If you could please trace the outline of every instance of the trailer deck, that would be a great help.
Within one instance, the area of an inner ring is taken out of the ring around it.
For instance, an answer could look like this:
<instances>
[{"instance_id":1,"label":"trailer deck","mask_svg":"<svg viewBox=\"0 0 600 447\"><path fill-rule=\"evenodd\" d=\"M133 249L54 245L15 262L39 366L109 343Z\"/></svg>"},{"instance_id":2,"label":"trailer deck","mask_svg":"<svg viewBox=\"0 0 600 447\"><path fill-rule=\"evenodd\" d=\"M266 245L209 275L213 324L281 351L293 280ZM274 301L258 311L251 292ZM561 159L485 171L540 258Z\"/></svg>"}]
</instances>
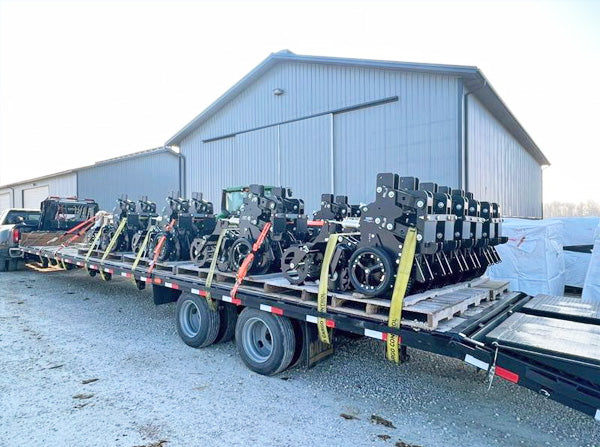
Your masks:
<instances>
[{"instance_id":1,"label":"trailer deck","mask_svg":"<svg viewBox=\"0 0 600 447\"><path fill-rule=\"evenodd\" d=\"M325 318L329 327L386 341L388 334L399 335L402 345L460 359L475 367L486 371L490 380L498 376L596 418L600 419L600 309L593 306L586 308L573 300L562 297L531 297L519 292L509 292L505 283L477 282L435 290L433 294L407 297L401 328L388 327L383 300L369 302L359 297L330 296L326 313L320 313L310 298L311 289L296 290L296 295L288 293L276 277L265 278L249 277L232 297L231 291L234 285L230 275L217 275L210 287L206 287L206 278L201 269L195 269L187 263L169 263L159 266L149 274L147 265L141 262L135 269L127 254L108 255L104 261L94 252L88 259L81 249L46 246L21 246L26 258L43 260L72 268L85 268L92 275L101 272L106 280L115 275L132 279L141 287L146 284L154 286L156 304L176 300L181 292L205 297L209 293L216 300L259 310L299 321L314 333L318 318ZM416 318L408 311L413 306L435 307L439 307L428 315L448 315L433 320ZM440 310L454 307L459 301L452 302L451 295L462 295L461 309L444 314ZM312 357L320 359L332 350L324 347ZM378 311L367 311L369 304ZM363 308L355 310L355 301ZM471 298L470 305L463 304Z\"/></svg>"}]
</instances>

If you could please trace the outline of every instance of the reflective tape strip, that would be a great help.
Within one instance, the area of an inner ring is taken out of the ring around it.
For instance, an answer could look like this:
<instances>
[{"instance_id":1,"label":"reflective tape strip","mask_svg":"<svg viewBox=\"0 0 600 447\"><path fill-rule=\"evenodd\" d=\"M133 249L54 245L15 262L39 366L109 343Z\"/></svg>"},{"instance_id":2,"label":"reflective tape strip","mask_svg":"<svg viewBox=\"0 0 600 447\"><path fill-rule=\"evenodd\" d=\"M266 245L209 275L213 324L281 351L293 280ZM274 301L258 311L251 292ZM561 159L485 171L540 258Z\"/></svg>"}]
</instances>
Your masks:
<instances>
[{"instance_id":1,"label":"reflective tape strip","mask_svg":"<svg viewBox=\"0 0 600 447\"><path fill-rule=\"evenodd\" d=\"M85 264L83 262L79 261L77 263L78 266L82 266Z\"/></svg>"},{"instance_id":2,"label":"reflective tape strip","mask_svg":"<svg viewBox=\"0 0 600 447\"><path fill-rule=\"evenodd\" d=\"M272 306L261 304L260 305L260 310L261 310L272 313L278 315L283 315L284 312L283 309L282 309Z\"/></svg>"},{"instance_id":3,"label":"reflective tape strip","mask_svg":"<svg viewBox=\"0 0 600 447\"><path fill-rule=\"evenodd\" d=\"M154 283L156 284L160 284L162 283L162 279L157 277L155 278L154 279Z\"/></svg>"},{"instance_id":4,"label":"reflective tape strip","mask_svg":"<svg viewBox=\"0 0 600 447\"><path fill-rule=\"evenodd\" d=\"M132 276L131 273L125 272L121 272L121 276L129 278Z\"/></svg>"},{"instance_id":5,"label":"reflective tape strip","mask_svg":"<svg viewBox=\"0 0 600 447\"><path fill-rule=\"evenodd\" d=\"M179 285L175 283L167 282L165 282L164 285L169 288L176 289L176 290L179 289Z\"/></svg>"},{"instance_id":6,"label":"reflective tape strip","mask_svg":"<svg viewBox=\"0 0 600 447\"><path fill-rule=\"evenodd\" d=\"M203 290L192 288L191 291L191 293L196 294L200 296L201 296L205 297L207 292Z\"/></svg>"},{"instance_id":7,"label":"reflective tape strip","mask_svg":"<svg viewBox=\"0 0 600 447\"><path fill-rule=\"evenodd\" d=\"M148 280L148 278L143 276L141 276L140 279L140 281L147 282Z\"/></svg>"},{"instance_id":8,"label":"reflective tape strip","mask_svg":"<svg viewBox=\"0 0 600 447\"><path fill-rule=\"evenodd\" d=\"M373 338L385 341L386 339L387 341L387 333L382 332L368 329L364 328L364 335Z\"/></svg>"},{"instance_id":9,"label":"reflective tape strip","mask_svg":"<svg viewBox=\"0 0 600 447\"><path fill-rule=\"evenodd\" d=\"M317 324L318 322L318 318L314 316L310 315L306 315L306 321L309 322Z\"/></svg>"},{"instance_id":10,"label":"reflective tape strip","mask_svg":"<svg viewBox=\"0 0 600 447\"><path fill-rule=\"evenodd\" d=\"M600 409L598 409L597 411L596 409L595 419L599 421L600 421Z\"/></svg>"},{"instance_id":11,"label":"reflective tape strip","mask_svg":"<svg viewBox=\"0 0 600 447\"><path fill-rule=\"evenodd\" d=\"M98 266L97 265L93 265L93 264L89 266L92 270L93 269L98 270Z\"/></svg>"},{"instance_id":12,"label":"reflective tape strip","mask_svg":"<svg viewBox=\"0 0 600 447\"><path fill-rule=\"evenodd\" d=\"M518 383L519 379L519 375L513 372L499 366L496 366L495 370L495 374L509 381L514 383Z\"/></svg>"},{"instance_id":13,"label":"reflective tape strip","mask_svg":"<svg viewBox=\"0 0 600 447\"><path fill-rule=\"evenodd\" d=\"M111 273L111 274L115 272L111 269L109 268L107 268L102 269L106 272Z\"/></svg>"},{"instance_id":14,"label":"reflective tape strip","mask_svg":"<svg viewBox=\"0 0 600 447\"><path fill-rule=\"evenodd\" d=\"M489 368L489 364L478 359L468 354L465 357L464 361L480 369L485 370L487 371Z\"/></svg>"},{"instance_id":15,"label":"reflective tape strip","mask_svg":"<svg viewBox=\"0 0 600 447\"><path fill-rule=\"evenodd\" d=\"M232 298L231 296L223 295L222 298L223 301L232 303L233 304L237 305L241 305L241 300L236 298Z\"/></svg>"}]
</instances>

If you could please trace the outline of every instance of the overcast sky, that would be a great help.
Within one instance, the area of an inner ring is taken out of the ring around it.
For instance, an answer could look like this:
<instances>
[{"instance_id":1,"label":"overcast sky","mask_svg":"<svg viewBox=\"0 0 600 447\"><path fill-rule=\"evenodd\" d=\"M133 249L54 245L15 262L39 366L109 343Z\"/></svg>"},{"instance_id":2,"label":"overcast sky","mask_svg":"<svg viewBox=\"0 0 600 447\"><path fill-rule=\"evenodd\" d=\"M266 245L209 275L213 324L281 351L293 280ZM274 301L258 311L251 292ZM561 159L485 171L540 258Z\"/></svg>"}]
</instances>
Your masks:
<instances>
[{"instance_id":1,"label":"overcast sky","mask_svg":"<svg viewBox=\"0 0 600 447\"><path fill-rule=\"evenodd\" d=\"M599 200L600 124L600 1L530 2L437 2L429 1L407 2L300 2L104 1L42 2L0 0L0 185L49 173L140 150L159 146L270 54L285 48L301 54L471 65L479 67L552 163L544 172L544 200Z\"/></svg>"}]
</instances>

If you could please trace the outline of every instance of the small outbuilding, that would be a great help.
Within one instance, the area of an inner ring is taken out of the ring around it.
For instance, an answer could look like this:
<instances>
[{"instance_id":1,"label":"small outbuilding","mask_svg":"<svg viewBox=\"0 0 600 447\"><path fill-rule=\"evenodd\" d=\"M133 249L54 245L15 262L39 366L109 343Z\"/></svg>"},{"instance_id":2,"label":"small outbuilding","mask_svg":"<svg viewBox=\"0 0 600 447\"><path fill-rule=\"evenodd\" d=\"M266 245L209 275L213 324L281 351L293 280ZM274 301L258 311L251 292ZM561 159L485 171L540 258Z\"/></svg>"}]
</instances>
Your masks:
<instances>
[{"instance_id":1,"label":"small outbuilding","mask_svg":"<svg viewBox=\"0 0 600 447\"><path fill-rule=\"evenodd\" d=\"M0 187L0 212L7 207L39 209L41 201L50 196L91 198L97 201L101 209L111 211L115 207L117 198L126 193L130 199L137 200L140 196L145 195L158 204L158 209L162 209L165 203L165 199L170 191L180 191L183 187L180 174L183 166L182 159L178 153L168 148L160 147L98 162L92 165L86 166L7 185Z\"/></svg>"}]
</instances>

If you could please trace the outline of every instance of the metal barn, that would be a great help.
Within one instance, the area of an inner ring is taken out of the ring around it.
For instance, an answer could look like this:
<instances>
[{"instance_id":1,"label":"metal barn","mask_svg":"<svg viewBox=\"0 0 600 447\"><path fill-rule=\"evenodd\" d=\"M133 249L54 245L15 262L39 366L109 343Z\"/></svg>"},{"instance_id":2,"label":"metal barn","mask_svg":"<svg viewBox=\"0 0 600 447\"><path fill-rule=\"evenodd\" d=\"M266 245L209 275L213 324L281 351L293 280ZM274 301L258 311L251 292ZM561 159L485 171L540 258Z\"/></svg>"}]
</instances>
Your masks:
<instances>
[{"instance_id":1,"label":"metal barn","mask_svg":"<svg viewBox=\"0 0 600 447\"><path fill-rule=\"evenodd\" d=\"M0 187L0 212L8 207L21 208L40 209L40 202L49 196L62 196L64 197L75 196L77 192L77 175L75 170L71 170L32 179Z\"/></svg>"},{"instance_id":2,"label":"metal barn","mask_svg":"<svg viewBox=\"0 0 600 447\"><path fill-rule=\"evenodd\" d=\"M117 198L126 193L134 201L144 194L157 203L159 211L164 206L166 197L170 191L178 191L182 189L181 179L182 159L178 153L166 148L157 148L99 162L95 164L0 187L0 211L10 207L39 209L41 201L50 196L93 198L98 202L101 209L112 211Z\"/></svg>"},{"instance_id":3,"label":"metal barn","mask_svg":"<svg viewBox=\"0 0 600 447\"><path fill-rule=\"evenodd\" d=\"M112 211L116 204L116 198L126 193L130 199L137 200L143 195L147 195L149 199L156 202L158 211L163 209L169 191L181 191L180 178L181 159L178 153L166 148L160 148L127 155L99 162L77 170L78 182L78 197L90 197L97 201L101 209Z\"/></svg>"},{"instance_id":4,"label":"metal barn","mask_svg":"<svg viewBox=\"0 0 600 447\"><path fill-rule=\"evenodd\" d=\"M221 187L253 183L274 184L292 187L296 197L305 199L307 213L317 209L321 193L347 194L353 203L372 201L374 195L375 173L393 172L472 191L479 200L499 201L508 216L542 217L542 166L549 164L548 160L498 96L480 70L475 67L425 64L305 56L283 51L271 55L203 112L166 142L166 146L178 146L185 159L186 192L201 191L209 199L218 203Z\"/></svg>"}]
</instances>

